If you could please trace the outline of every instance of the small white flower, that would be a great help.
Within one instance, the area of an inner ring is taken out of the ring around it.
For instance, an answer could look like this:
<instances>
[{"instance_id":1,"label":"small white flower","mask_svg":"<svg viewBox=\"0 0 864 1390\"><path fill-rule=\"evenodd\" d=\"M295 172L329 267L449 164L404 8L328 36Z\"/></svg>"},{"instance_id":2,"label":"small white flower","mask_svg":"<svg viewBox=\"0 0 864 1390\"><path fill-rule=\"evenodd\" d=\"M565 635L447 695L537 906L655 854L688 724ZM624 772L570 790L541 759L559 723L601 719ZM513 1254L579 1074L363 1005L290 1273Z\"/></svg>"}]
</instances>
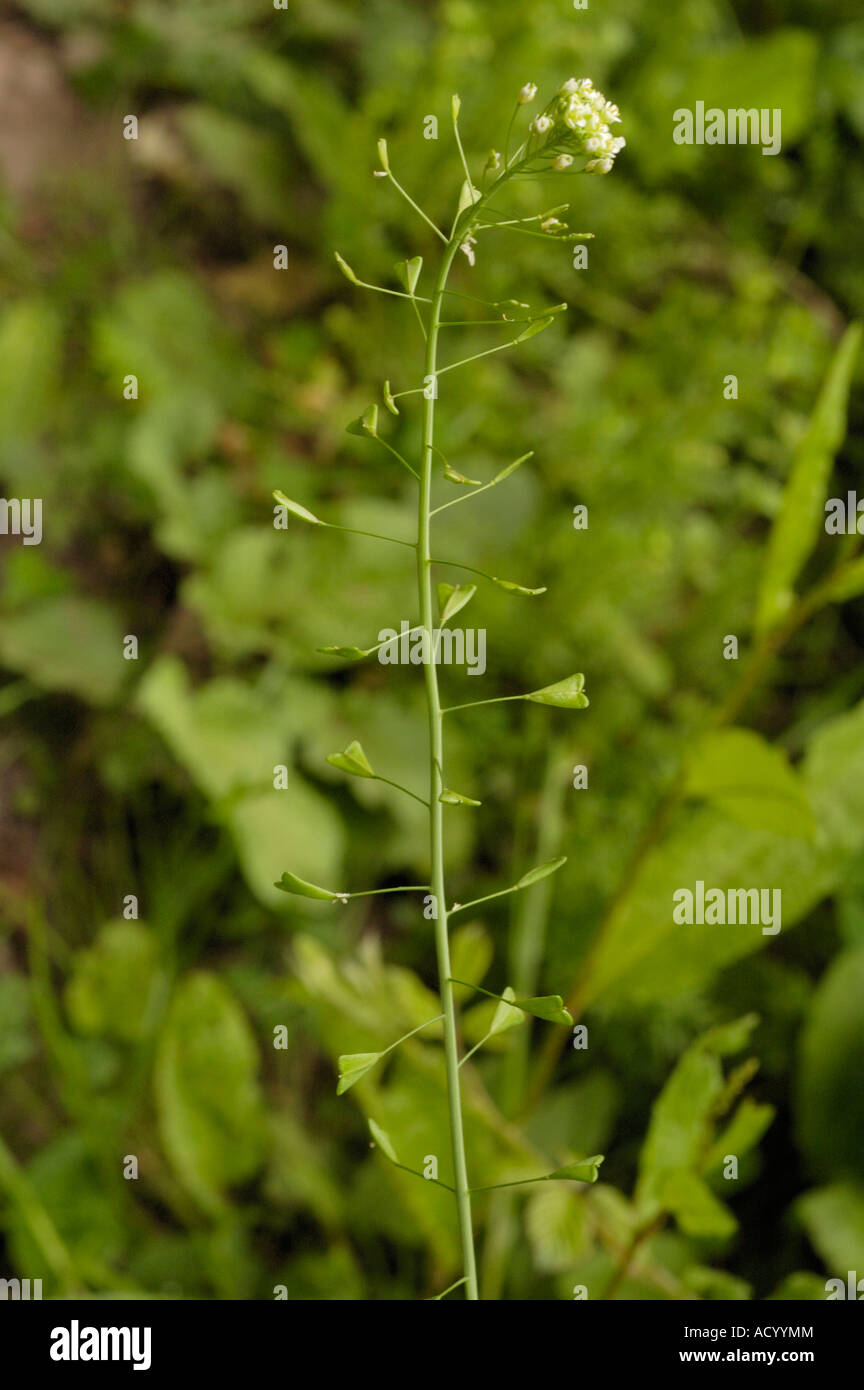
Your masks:
<instances>
[{"instance_id":1,"label":"small white flower","mask_svg":"<svg viewBox=\"0 0 864 1390\"><path fill-rule=\"evenodd\" d=\"M472 267L475 263L475 254L473 248L476 243L476 238L470 235L461 244L460 248L467 258Z\"/></svg>"},{"instance_id":2,"label":"small white flower","mask_svg":"<svg viewBox=\"0 0 864 1390\"><path fill-rule=\"evenodd\" d=\"M598 152L601 148L602 142L600 138L595 136L591 136L585 142L585 149L590 152Z\"/></svg>"},{"instance_id":3,"label":"small white flower","mask_svg":"<svg viewBox=\"0 0 864 1390\"><path fill-rule=\"evenodd\" d=\"M519 93L518 100L519 104L524 104L529 103L535 99L538 89L536 84L532 82L524 84Z\"/></svg>"},{"instance_id":4,"label":"small white flower","mask_svg":"<svg viewBox=\"0 0 864 1390\"><path fill-rule=\"evenodd\" d=\"M573 156L565 153L558 156L553 162L553 168L560 171L569 167L573 162Z\"/></svg>"},{"instance_id":5,"label":"small white flower","mask_svg":"<svg viewBox=\"0 0 864 1390\"><path fill-rule=\"evenodd\" d=\"M552 128L553 122L549 116L545 115L540 115L533 120L528 127L530 131L537 134L543 134Z\"/></svg>"},{"instance_id":6,"label":"small white flower","mask_svg":"<svg viewBox=\"0 0 864 1390\"><path fill-rule=\"evenodd\" d=\"M559 90L561 94L571 94L577 92L579 85L578 80L574 78L571 78L564 82Z\"/></svg>"},{"instance_id":7,"label":"small white flower","mask_svg":"<svg viewBox=\"0 0 864 1390\"><path fill-rule=\"evenodd\" d=\"M611 157L603 157L605 158L592 160L587 163L585 167L585 173L605 174L611 171L614 162Z\"/></svg>"},{"instance_id":8,"label":"small white flower","mask_svg":"<svg viewBox=\"0 0 864 1390\"><path fill-rule=\"evenodd\" d=\"M617 123L621 121L620 111L617 105L608 101L604 108L604 114L608 123Z\"/></svg>"},{"instance_id":9,"label":"small white flower","mask_svg":"<svg viewBox=\"0 0 864 1390\"><path fill-rule=\"evenodd\" d=\"M611 150L614 155L626 146L626 141L624 137L615 137L611 143Z\"/></svg>"},{"instance_id":10,"label":"small white flower","mask_svg":"<svg viewBox=\"0 0 864 1390\"><path fill-rule=\"evenodd\" d=\"M557 231L565 227L565 224L556 217L552 216L547 218L540 223L541 230L548 233Z\"/></svg>"}]
</instances>

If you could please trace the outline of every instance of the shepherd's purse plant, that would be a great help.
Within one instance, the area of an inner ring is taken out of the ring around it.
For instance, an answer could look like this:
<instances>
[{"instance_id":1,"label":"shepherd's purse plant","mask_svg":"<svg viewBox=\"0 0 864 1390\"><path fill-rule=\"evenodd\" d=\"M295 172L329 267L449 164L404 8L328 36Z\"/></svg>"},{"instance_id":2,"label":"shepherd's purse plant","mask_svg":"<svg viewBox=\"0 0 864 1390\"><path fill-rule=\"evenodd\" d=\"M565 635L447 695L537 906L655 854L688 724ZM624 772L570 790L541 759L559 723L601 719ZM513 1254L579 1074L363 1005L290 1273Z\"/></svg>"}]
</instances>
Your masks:
<instances>
[{"instance_id":1,"label":"shepherd's purse plant","mask_svg":"<svg viewBox=\"0 0 864 1390\"><path fill-rule=\"evenodd\" d=\"M419 619L410 634L421 645L428 726L428 818L431 882L381 890L337 891L313 885L286 871L277 886L289 893L339 903L378 892L419 892L425 895L425 918L433 920L441 1011L420 1028L442 1021L454 1185L432 1179L452 1192L457 1208L464 1272L451 1289L463 1287L468 1300L479 1299L471 1206L472 1193L492 1189L469 1184L460 1093L460 1039L454 986L466 984L452 977L448 931L451 918L486 901L525 889L558 870L566 860L558 858L528 870L512 885L470 902L447 905L443 821L445 807L477 807L480 802L448 786L445 755L445 717L476 705L519 699L567 710L587 708L583 674L576 673L524 694L443 707L436 658L442 630L473 599L478 585L439 583L433 597L432 520L444 511L501 483L532 456L528 453L507 464L486 484L464 476L447 461L436 444L436 407L441 377L482 357L516 346L549 327L567 304L536 311L516 299L491 303L447 288L451 270L461 252L473 266L479 236L496 227L559 242L581 239L590 234L571 231L563 219L568 203L528 217L510 214L499 202L512 182L544 175L607 174L625 141L610 130L620 119L619 110L585 79L570 78L520 136L516 132L521 109L536 100L537 86L528 82L518 94L502 152L492 150L476 185L459 136L460 98L451 101L453 131L464 178L450 230L444 233L399 183L390 166L386 141L380 140L377 178L387 180L419 215L442 245L430 294L417 292L424 263L419 255L397 266L402 290L368 284L336 253L341 270L355 286L406 300L416 316L425 347L422 385L395 392L385 382L382 401L393 416L401 413L397 400L420 395L423 409L422 448L416 464L403 457L379 432L379 409L373 403L347 429L382 445L416 481L418 499L416 541L407 542L384 536L375 537L415 551ZM468 985L498 1002L484 1041L530 1015L555 1024L573 1024L559 995L518 999L509 987L500 995ZM506 327L507 340L462 360L439 361L441 332L483 325ZM380 780L409 795L416 795L374 770L360 744L354 741L326 760L349 776ZM418 1028L380 1052L340 1056L338 1093L344 1093ZM526 1181L596 1181L602 1155L595 1155ZM546 592L447 559L446 564L506 589L522 599ZM372 1139L390 1162L424 1179L425 1175L401 1162L396 1141L371 1119ZM277 491L276 502L300 522L342 530L300 504ZM371 647L327 647L318 649L342 660L360 661L380 651L382 644ZM438 474L461 491L456 497L433 506L433 481ZM453 299L463 307L451 312Z\"/></svg>"}]
</instances>

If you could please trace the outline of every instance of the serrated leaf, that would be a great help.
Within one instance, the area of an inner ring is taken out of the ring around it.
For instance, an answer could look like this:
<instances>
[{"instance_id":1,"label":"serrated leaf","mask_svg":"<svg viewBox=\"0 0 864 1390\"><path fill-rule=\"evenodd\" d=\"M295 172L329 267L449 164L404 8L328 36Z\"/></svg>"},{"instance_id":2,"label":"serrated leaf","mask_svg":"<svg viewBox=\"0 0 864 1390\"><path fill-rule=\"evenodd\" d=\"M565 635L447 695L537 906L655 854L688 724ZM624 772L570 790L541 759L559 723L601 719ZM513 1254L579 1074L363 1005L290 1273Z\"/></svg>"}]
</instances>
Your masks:
<instances>
[{"instance_id":1,"label":"serrated leaf","mask_svg":"<svg viewBox=\"0 0 864 1390\"><path fill-rule=\"evenodd\" d=\"M546 592L546 587L532 588L520 585L514 582L505 580L494 576L490 576L493 583L508 591L531 596L539 595Z\"/></svg>"},{"instance_id":2,"label":"serrated leaf","mask_svg":"<svg viewBox=\"0 0 864 1390\"><path fill-rule=\"evenodd\" d=\"M489 1037L526 1022L525 1013L513 1006L511 1001L515 999L515 993L511 986L506 986L497 1006L488 1030Z\"/></svg>"},{"instance_id":3,"label":"serrated leaf","mask_svg":"<svg viewBox=\"0 0 864 1390\"><path fill-rule=\"evenodd\" d=\"M375 774L362 747L358 741L353 740L341 752L327 756L325 761L331 765L351 775L365 778L376 779Z\"/></svg>"},{"instance_id":4,"label":"serrated leaf","mask_svg":"<svg viewBox=\"0 0 864 1390\"><path fill-rule=\"evenodd\" d=\"M514 1006L525 1012L545 1021L572 1026L573 1020L570 1014L564 1007L563 1000L560 995L551 995L514 1000Z\"/></svg>"},{"instance_id":5,"label":"serrated leaf","mask_svg":"<svg viewBox=\"0 0 864 1390\"><path fill-rule=\"evenodd\" d=\"M375 1120L370 1118L368 1121L369 1128L375 1143L390 1161L398 1164L399 1160L396 1153L388 1133L379 1126Z\"/></svg>"},{"instance_id":6,"label":"serrated leaf","mask_svg":"<svg viewBox=\"0 0 864 1390\"><path fill-rule=\"evenodd\" d=\"M548 861L528 871L520 878L515 886L517 888L526 888L555 872L566 862L566 855L552 860Z\"/></svg>"},{"instance_id":7,"label":"serrated leaf","mask_svg":"<svg viewBox=\"0 0 864 1390\"><path fill-rule=\"evenodd\" d=\"M495 475L491 481L490 486L494 486L504 480L509 476L519 467L533 456L534 451L532 450L521 456L503 468L499 473Z\"/></svg>"},{"instance_id":8,"label":"serrated leaf","mask_svg":"<svg viewBox=\"0 0 864 1390\"><path fill-rule=\"evenodd\" d=\"M420 255L411 259L399 262L395 268L399 279L409 294L413 295L422 269L423 259Z\"/></svg>"},{"instance_id":9,"label":"serrated leaf","mask_svg":"<svg viewBox=\"0 0 864 1390\"><path fill-rule=\"evenodd\" d=\"M361 283L353 270L350 266L338 252L334 252L334 257L340 269L347 279L353 284L359 286Z\"/></svg>"},{"instance_id":10,"label":"serrated leaf","mask_svg":"<svg viewBox=\"0 0 864 1390\"><path fill-rule=\"evenodd\" d=\"M337 1096L345 1093L375 1066L382 1056L381 1052L350 1054L340 1056L337 1061L339 1076L337 1087Z\"/></svg>"},{"instance_id":11,"label":"serrated leaf","mask_svg":"<svg viewBox=\"0 0 864 1390\"><path fill-rule=\"evenodd\" d=\"M467 585L453 586L443 582L437 585L437 592L440 612L439 625L443 627L447 621L458 613L470 602L477 590L477 585Z\"/></svg>"},{"instance_id":12,"label":"serrated leaf","mask_svg":"<svg viewBox=\"0 0 864 1390\"><path fill-rule=\"evenodd\" d=\"M321 525L321 520L305 507L289 498L279 490L274 490L273 496L278 503L300 519L312 524Z\"/></svg>"},{"instance_id":13,"label":"serrated leaf","mask_svg":"<svg viewBox=\"0 0 864 1390\"><path fill-rule=\"evenodd\" d=\"M577 673L561 681L533 692L524 697L529 701L559 708L581 709L587 707L589 702L584 693L584 675Z\"/></svg>"},{"instance_id":14,"label":"serrated leaf","mask_svg":"<svg viewBox=\"0 0 864 1390\"><path fill-rule=\"evenodd\" d=\"M377 404L371 403L362 414L346 426L346 432L360 436L369 436L373 437L377 436L378 414Z\"/></svg>"},{"instance_id":15,"label":"serrated leaf","mask_svg":"<svg viewBox=\"0 0 864 1390\"><path fill-rule=\"evenodd\" d=\"M450 789L445 789L440 793L439 801L444 804L455 805L480 806L483 802L468 797Z\"/></svg>"},{"instance_id":16,"label":"serrated leaf","mask_svg":"<svg viewBox=\"0 0 864 1390\"><path fill-rule=\"evenodd\" d=\"M308 898L333 901L345 898L345 894L335 893L305 881L285 870L279 881L274 886L283 892Z\"/></svg>"},{"instance_id":17,"label":"serrated leaf","mask_svg":"<svg viewBox=\"0 0 864 1390\"><path fill-rule=\"evenodd\" d=\"M554 322L554 315L549 315L528 325L519 335L514 341L514 345L519 344L535 336L544 330Z\"/></svg>"},{"instance_id":18,"label":"serrated leaf","mask_svg":"<svg viewBox=\"0 0 864 1390\"><path fill-rule=\"evenodd\" d=\"M599 1167L604 1161L604 1155L594 1155L582 1160L576 1161L554 1171L548 1175L548 1180L553 1181L560 1180L564 1181L571 1180L593 1183L597 1181L599 1174Z\"/></svg>"},{"instance_id":19,"label":"serrated leaf","mask_svg":"<svg viewBox=\"0 0 864 1390\"><path fill-rule=\"evenodd\" d=\"M444 477L448 480L458 485L467 486L480 486L480 480L471 479L452 467L449 462L445 461L444 470Z\"/></svg>"}]
</instances>

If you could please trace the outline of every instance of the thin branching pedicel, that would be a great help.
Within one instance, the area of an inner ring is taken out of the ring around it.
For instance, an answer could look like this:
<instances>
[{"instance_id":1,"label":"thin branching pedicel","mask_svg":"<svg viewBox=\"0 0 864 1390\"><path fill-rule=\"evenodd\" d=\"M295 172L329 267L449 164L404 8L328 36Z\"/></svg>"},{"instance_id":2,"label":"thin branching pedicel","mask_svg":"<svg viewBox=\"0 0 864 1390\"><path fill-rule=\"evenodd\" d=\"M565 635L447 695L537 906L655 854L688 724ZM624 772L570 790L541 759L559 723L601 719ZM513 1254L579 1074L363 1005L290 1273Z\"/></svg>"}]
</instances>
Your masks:
<instances>
[{"instance_id":1,"label":"thin branching pedicel","mask_svg":"<svg viewBox=\"0 0 864 1390\"><path fill-rule=\"evenodd\" d=\"M512 180L547 174L608 173L625 142L609 130L621 116L588 79L566 81L510 153L521 107L534 102L538 88L529 82L520 90L502 153L492 151L476 187L459 135L459 97L451 99L453 130L464 179L449 233L442 231L405 190L391 171L386 141L380 140L378 178L389 181L443 244L431 294L417 293L424 261L418 256L398 266L402 290L368 284L336 253L341 271L356 286L408 300L419 324L425 346L422 385L395 392L385 382L382 397L389 413L399 415L398 399L423 396L423 437L419 465L405 458L380 435L378 406L372 405L348 429L378 442L416 479L418 487L417 535L414 544L363 531L415 551L419 621L411 630L428 642L423 664L428 725L428 801L376 772L356 740L327 760L348 775L383 781L428 807L431 882L379 891L423 893L431 905L434 924L441 1012L382 1051L339 1057L338 1093L347 1091L399 1044L433 1023L442 1021L454 1183L437 1183L453 1193L457 1209L463 1257L463 1276L444 1293L463 1286L468 1300L479 1299L470 1194L518 1184L469 1185L463 1128L459 1068L469 1057L461 1057L454 986L464 984L451 976L448 923L454 914L501 896L526 889L564 864L563 857L529 870L511 886L468 903L446 906L443 822L444 806L475 807L480 802L448 787L445 774L444 718L472 705L442 706L433 644L436 602L439 630L473 599L478 586L439 584L433 600L433 566L438 562L467 571L522 597L536 597L546 590L490 575L460 561L434 555L431 541L432 519L450 507L499 484L532 456L527 454L507 465L485 484L460 474L444 457L434 442L439 378L482 357L514 347L548 327L567 306L562 304L535 311L518 300L490 303L447 290L449 275L460 251L473 266L479 236L500 229L556 241L580 239L591 234L571 231L558 215L567 211L567 204L525 218L510 214L499 202ZM517 999L509 986L501 996L470 986L498 1003L486 1037L471 1050L471 1055L490 1037L527 1015L563 1025L573 1024L558 995ZM440 329L482 325L508 325L509 338L471 357L439 363ZM475 706L516 698L569 710L588 706L581 673L524 694L471 702ZM342 903L380 890L334 891L309 884L287 871L277 885L286 892ZM596 1155L527 1181L595 1181L602 1156ZM392 1138L370 1119L372 1138L389 1162L423 1179L425 1175L401 1160ZM333 526L279 492L275 500L297 519L313 526ZM368 647L334 646L319 649L344 660L363 660L378 651L382 643ZM433 507L432 484L438 474L460 487L460 495ZM476 308L443 318L445 295Z\"/></svg>"}]
</instances>

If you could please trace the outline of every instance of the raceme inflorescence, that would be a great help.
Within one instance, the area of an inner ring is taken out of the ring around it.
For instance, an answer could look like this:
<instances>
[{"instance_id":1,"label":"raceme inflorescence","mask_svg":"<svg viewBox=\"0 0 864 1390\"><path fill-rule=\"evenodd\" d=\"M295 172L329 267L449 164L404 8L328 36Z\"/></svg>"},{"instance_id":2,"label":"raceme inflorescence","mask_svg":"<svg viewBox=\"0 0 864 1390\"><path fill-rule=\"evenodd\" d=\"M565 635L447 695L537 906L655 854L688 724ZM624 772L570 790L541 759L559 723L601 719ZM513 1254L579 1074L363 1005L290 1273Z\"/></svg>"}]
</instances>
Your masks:
<instances>
[{"instance_id":1,"label":"raceme inflorescence","mask_svg":"<svg viewBox=\"0 0 864 1390\"><path fill-rule=\"evenodd\" d=\"M493 228L505 228L555 241L572 241L590 234L572 232L559 215L567 211L568 203L531 216L510 215L499 203L513 181L548 175L608 174L625 140L611 133L621 114L587 79L570 78L518 136L521 109L535 102L538 87L528 82L519 92L502 151L491 150L477 186L468 164L459 132L460 98L451 101L453 132L464 178L449 233L443 231L399 183L391 169L386 141L380 140L378 178L388 180L442 243L431 293L418 293L424 260L419 255L397 266L402 290L368 284L336 253L341 272L356 286L407 300L417 318L425 347L422 385L395 392L386 381L382 398L389 413L399 415L398 399L420 395L423 405L421 456L416 464L405 458L380 432L378 406L372 404L347 429L382 445L415 480L417 492L416 541L375 536L415 551L418 619L408 635L420 645L428 724L428 823L431 874L429 884L353 892L325 890L286 871L276 886L289 893L339 903L380 892L424 893L424 919L434 922L440 1012L419 1028L442 1022L454 1184L441 1183L456 1199L464 1272L451 1288L464 1286L467 1299L479 1299L471 1208L472 1193L491 1189L469 1185L460 1090L460 1040L454 986L466 984L451 975L448 923L455 915L497 897L523 890L562 867L562 857L528 870L509 887L471 902L445 905L444 808L477 806L480 802L450 788L446 776L444 717L475 705L520 699L571 711L588 707L583 675L576 674L524 694L444 707L440 697L437 649L451 619L472 601L478 586L441 583L433 591L432 521L440 512L500 484L532 455L528 453L501 468L488 483L467 478L444 459L435 443L440 378L482 357L514 347L550 326L567 307L565 303L536 311L516 299L492 303L461 294L457 297L476 306L474 319L444 317L450 273L461 250L473 266L478 236ZM517 999L510 986L500 995L468 985L498 1002L484 1041L528 1015L556 1024L573 1024L558 995ZM438 359L441 331L480 324L506 326L507 340L471 357L443 363ZM361 745L354 741L326 760L349 776L385 781L399 791L415 795L374 770ZM338 1093L345 1093L416 1029L380 1052L340 1056ZM595 1181L602 1156L594 1155L529 1181ZM462 569L525 599L546 592L448 560L447 565ZM380 1151L391 1162L425 1180L428 1176L400 1160L396 1142L371 1119L371 1134ZM276 504L299 522L346 530L320 518L303 505L277 491ZM369 647L337 646L318 649L342 660L359 661L381 651L381 643ZM433 484L438 476L461 490L458 496L433 507Z\"/></svg>"}]
</instances>

